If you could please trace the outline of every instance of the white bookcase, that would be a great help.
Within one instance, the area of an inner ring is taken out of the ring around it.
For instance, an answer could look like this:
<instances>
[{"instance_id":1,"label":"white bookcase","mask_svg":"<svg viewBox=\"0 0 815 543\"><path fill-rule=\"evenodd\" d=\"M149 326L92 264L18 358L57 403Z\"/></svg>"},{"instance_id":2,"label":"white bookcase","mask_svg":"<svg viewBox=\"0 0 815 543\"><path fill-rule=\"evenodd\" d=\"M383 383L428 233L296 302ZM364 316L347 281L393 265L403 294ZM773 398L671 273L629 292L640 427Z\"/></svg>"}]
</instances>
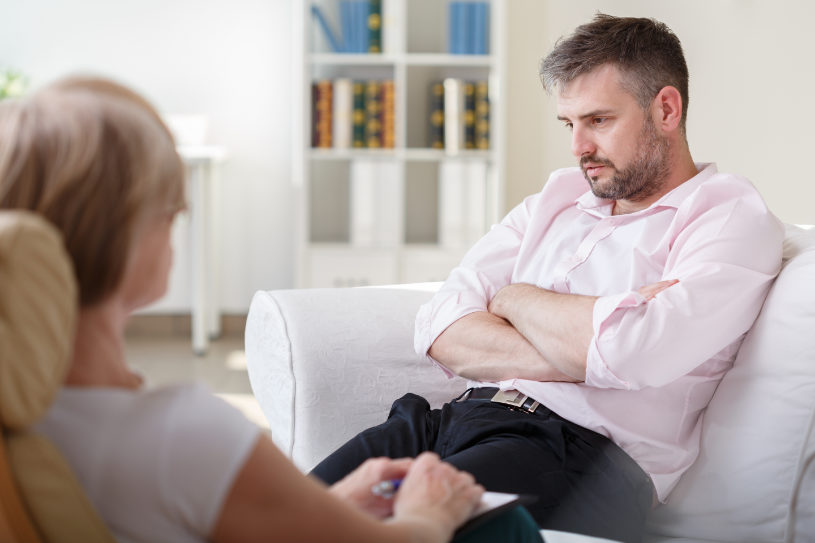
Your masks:
<instances>
[{"instance_id":1,"label":"white bookcase","mask_svg":"<svg viewBox=\"0 0 815 543\"><path fill-rule=\"evenodd\" d=\"M294 11L295 56L293 73L301 92L295 93L293 137L293 178L298 196L297 251L297 286L303 288L375 285L443 280L474 241L498 220L503 209L505 158L505 107L502 87L505 81L505 0L489 0L489 55L456 55L447 53L448 0L383 0L382 54L333 53L311 12L311 5L320 6L330 23L339 30L338 0L297 0ZM312 148L312 81L337 78L368 79L392 79L395 91L395 146L389 149ZM430 83L445 79L488 80L490 111L490 149L452 151L429 148ZM482 171L483 178L471 188L470 205L483 206L483 232L474 232L471 226L465 235L451 236L442 232L452 217L468 206L463 202L446 202L440 178L451 167L464 171ZM352 179L363 167L374 168L388 182L376 198L387 198L384 207L387 235L367 235L362 244L354 231L371 218L359 216L360 204L372 195L353 192L361 186Z\"/></svg>"}]
</instances>

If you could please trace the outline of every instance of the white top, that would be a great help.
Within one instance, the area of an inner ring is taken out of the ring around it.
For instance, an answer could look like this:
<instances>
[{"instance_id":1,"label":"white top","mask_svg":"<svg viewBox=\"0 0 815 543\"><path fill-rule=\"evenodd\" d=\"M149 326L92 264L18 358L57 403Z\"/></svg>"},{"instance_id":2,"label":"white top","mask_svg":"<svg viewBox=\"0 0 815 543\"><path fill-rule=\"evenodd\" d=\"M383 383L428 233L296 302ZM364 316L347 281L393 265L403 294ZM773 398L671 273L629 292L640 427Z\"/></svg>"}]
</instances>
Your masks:
<instances>
[{"instance_id":1,"label":"white top","mask_svg":"<svg viewBox=\"0 0 815 543\"><path fill-rule=\"evenodd\" d=\"M421 308L416 319L415 350L425 355L433 342L453 322L470 313L485 310L498 290L509 283L529 283L555 292L599 296L593 311L594 336L589 347L585 383L540 382L517 379L496 383L500 388L513 388L531 396L566 419L611 438L649 474L662 501L698 455L702 413L723 375L731 367L742 338L757 316L767 292L781 265L783 229L748 179L718 172L713 164L697 164L698 174L641 211L613 216L613 202L593 196L579 167L555 171L541 192L526 199L470 250L432 300ZM669 278L680 280L647 302L636 289Z\"/></svg>"},{"instance_id":2,"label":"white top","mask_svg":"<svg viewBox=\"0 0 815 543\"><path fill-rule=\"evenodd\" d=\"M88 497L119 542L199 542L207 540L219 516L225 497L258 438L259 428L231 406L214 396L203 385L177 385L144 391L132 391L120 389L66 387L61 390L52 408L35 429L50 439L61 452L75 472Z\"/></svg>"}]
</instances>

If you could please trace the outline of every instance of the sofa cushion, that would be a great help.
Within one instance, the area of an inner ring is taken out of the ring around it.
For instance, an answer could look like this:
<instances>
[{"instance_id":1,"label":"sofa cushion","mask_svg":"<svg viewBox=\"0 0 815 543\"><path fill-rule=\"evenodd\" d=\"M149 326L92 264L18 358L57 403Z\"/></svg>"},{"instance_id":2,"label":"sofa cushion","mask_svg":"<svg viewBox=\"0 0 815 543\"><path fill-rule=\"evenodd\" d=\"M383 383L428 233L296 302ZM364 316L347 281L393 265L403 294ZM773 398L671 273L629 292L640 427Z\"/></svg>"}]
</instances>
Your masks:
<instances>
[{"instance_id":1,"label":"sofa cushion","mask_svg":"<svg viewBox=\"0 0 815 543\"><path fill-rule=\"evenodd\" d=\"M657 509L651 517L649 532L671 536L743 543L754 542L815 541L815 389L815 231L789 227L785 241L785 263L768 296L757 320L747 335L732 369L721 382L704 416L700 456L670 496L667 504Z\"/></svg>"}]
</instances>

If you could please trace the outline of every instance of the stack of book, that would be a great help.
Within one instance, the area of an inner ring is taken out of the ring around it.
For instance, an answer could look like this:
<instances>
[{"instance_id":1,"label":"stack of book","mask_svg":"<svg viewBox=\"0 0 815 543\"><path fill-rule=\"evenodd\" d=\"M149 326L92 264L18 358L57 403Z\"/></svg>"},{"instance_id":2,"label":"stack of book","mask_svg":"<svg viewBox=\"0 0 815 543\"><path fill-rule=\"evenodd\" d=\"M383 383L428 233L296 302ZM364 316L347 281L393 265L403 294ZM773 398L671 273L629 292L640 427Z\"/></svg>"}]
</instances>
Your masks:
<instances>
[{"instance_id":1,"label":"stack of book","mask_svg":"<svg viewBox=\"0 0 815 543\"><path fill-rule=\"evenodd\" d=\"M376 247L385 248L398 246L402 240L402 190L396 162L387 160L357 159L350 162L350 243L357 247Z\"/></svg>"},{"instance_id":2,"label":"stack of book","mask_svg":"<svg viewBox=\"0 0 815 543\"><path fill-rule=\"evenodd\" d=\"M489 54L489 3L485 1L451 1L448 8L448 51L452 54L465 54L484 55Z\"/></svg>"},{"instance_id":3,"label":"stack of book","mask_svg":"<svg viewBox=\"0 0 815 543\"><path fill-rule=\"evenodd\" d=\"M353 80L349 78L340 78L332 80L321 80L312 83L312 147L344 149L351 148L393 148L395 144L395 90L393 80Z\"/></svg>"},{"instance_id":4,"label":"stack of book","mask_svg":"<svg viewBox=\"0 0 815 543\"><path fill-rule=\"evenodd\" d=\"M435 149L443 149L453 154L465 149L490 149L490 115L488 82L484 80L476 81L467 81L456 78L449 78L432 83L430 91L429 146Z\"/></svg>"},{"instance_id":5,"label":"stack of book","mask_svg":"<svg viewBox=\"0 0 815 543\"><path fill-rule=\"evenodd\" d=\"M382 0L339 0L339 12L341 32L335 32L326 14L321 6L313 3L311 10L314 17L328 43L331 50L338 53L382 53Z\"/></svg>"}]
</instances>

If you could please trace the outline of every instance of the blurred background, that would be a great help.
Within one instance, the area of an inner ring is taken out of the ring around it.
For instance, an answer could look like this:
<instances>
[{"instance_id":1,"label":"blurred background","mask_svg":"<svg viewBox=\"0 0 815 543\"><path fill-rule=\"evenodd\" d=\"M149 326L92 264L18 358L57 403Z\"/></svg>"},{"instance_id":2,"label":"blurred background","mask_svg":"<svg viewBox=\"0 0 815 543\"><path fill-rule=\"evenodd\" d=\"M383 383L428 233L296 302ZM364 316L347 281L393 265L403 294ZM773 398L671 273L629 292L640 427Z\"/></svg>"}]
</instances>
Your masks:
<instances>
[{"instance_id":1,"label":"blurred background","mask_svg":"<svg viewBox=\"0 0 815 543\"><path fill-rule=\"evenodd\" d=\"M0 22L0 69L22 73L30 90L65 74L81 72L113 77L145 94L164 115L204 115L208 123L200 142L223 146L229 158L221 165L215 195L221 270L213 292L226 315L245 315L254 291L295 286L295 224L298 219L292 184L292 98L299 88L292 80L295 35L292 14L302 5L297 0L29 0L25 2L4 0ZM555 118L554 99L543 94L538 77L538 63L558 38L592 17L595 12L654 17L667 23L683 41L691 75L688 135L695 160L717 162L720 170L742 174L754 182L780 219L793 223L814 223L815 178L805 159L815 145L815 135L808 123L815 79L810 23L815 17L815 3L799 0L691 0L681 2L650 0L510 0L506 1L506 158L504 212L541 187L552 169L573 165L568 134ZM176 241L177 257L169 296L146 314L187 314L191 303L188 237L181 223Z\"/></svg>"}]
</instances>

